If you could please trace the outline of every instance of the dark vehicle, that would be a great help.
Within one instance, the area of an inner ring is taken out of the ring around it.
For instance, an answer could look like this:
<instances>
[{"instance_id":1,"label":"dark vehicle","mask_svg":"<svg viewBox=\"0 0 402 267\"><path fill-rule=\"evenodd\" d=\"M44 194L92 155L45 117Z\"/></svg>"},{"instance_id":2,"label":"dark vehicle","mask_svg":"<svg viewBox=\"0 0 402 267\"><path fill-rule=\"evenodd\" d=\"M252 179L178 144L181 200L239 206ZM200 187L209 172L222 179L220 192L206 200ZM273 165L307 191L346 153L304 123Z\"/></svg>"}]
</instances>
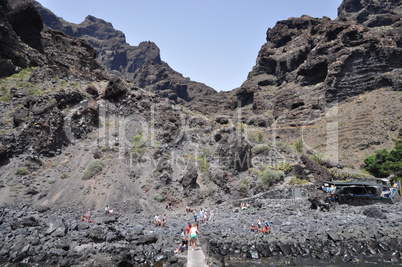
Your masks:
<instances>
[{"instance_id":1,"label":"dark vehicle","mask_svg":"<svg viewBox=\"0 0 402 267\"><path fill-rule=\"evenodd\" d=\"M394 203L396 199L400 198L397 188L393 188L389 185L378 184L374 183L362 182L347 182L325 181L325 185L323 189L331 194L331 200L342 204L359 205L372 204L376 202Z\"/></svg>"}]
</instances>

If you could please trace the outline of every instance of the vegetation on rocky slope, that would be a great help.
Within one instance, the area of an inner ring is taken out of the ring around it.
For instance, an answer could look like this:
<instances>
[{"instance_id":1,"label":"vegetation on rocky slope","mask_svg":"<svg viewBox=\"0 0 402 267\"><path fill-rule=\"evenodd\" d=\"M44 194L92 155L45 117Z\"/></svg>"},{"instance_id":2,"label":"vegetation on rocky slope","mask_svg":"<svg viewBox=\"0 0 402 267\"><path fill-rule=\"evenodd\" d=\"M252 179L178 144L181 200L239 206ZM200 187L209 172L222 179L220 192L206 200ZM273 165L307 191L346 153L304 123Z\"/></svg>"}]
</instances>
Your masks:
<instances>
[{"instance_id":1,"label":"vegetation on rocky slope","mask_svg":"<svg viewBox=\"0 0 402 267\"><path fill-rule=\"evenodd\" d=\"M364 165L365 170L366 170L372 174L377 177L387 177L392 174L395 175L398 180L402 180L402 141L398 140L396 143L394 149L388 151L385 149L377 151L374 155L368 157L364 160L365 166Z\"/></svg>"}]
</instances>

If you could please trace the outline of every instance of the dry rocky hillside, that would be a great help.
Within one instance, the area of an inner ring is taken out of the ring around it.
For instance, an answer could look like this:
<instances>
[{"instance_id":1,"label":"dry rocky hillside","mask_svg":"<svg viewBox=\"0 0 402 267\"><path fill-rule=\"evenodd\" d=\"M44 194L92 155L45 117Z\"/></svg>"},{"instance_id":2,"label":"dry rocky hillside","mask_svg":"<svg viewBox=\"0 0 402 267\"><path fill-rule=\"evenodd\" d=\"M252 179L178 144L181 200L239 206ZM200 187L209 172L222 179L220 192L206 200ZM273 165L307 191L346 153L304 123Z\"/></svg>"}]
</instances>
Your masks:
<instances>
[{"instance_id":1,"label":"dry rocky hillside","mask_svg":"<svg viewBox=\"0 0 402 267\"><path fill-rule=\"evenodd\" d=\"M9 36L3 40L2 68L2 124L1 141L3 201L10 202L20 199L40 204L80 205L101 207L107 203L117 203L122 199L142 208L138 201L149 200L155 204L166 198L178 202L184 197L190 203L221 200L253 195L266 189L270 182L263 184L262 178L269 169L285 172L278 179L294 176L312 181L331 178L329 171L313 162L305 153L321 157L331 167L347 167L359 170L365 158L379 148L391 148L401 126L401 67L400 4L397 0L381 7L374 1L346 1L339 7L337 19L302 17L279 21L275 27L267 30L267 42L258 54L257 63L241 87L227 94L217 94L212 90L202 90L198 96L202 98L211 93L211 101L217 101L219 113L200 113L190 107L199 105L196 88L184 105L155 89L157 84L169 82L169 75L158 76L159 71L149 69L149 62L164 68L168 65L160 60L159 49L151 42L132 47L125 43L124 34L114 29L110 23L89 16L82 24L76 25L64 21L34 2L48 25L67 34L42 26L42 19L30 1L6 2L2 4L3 19L9 22L2 30ZM117 45L115 52L127 52L125 61L138 65L129 77L118 57L106 51ZM150 88L139 77L160 77ZM99 44L107 39L103 52L99 52ZM96 59L108 69L121 72L105 72ZM84 173L92 171L91 179L83 179ZM87 38L87 42L65 34ZM121 80L121 75L131 81Z\"/></svg>"},{"instance_id":2,"label":"dry rocky hillside","mask_svg":"<svg viewBox=\"0 0 402 267\"><path fill-rule=\"evenodd\" d=\"M337 20L305 16L280 21L267 32L267 41L258 53L256 64L243 84L232 92L218 93L212 88L183 77L161 60L158 47L153 42L144 42L135 47L127 44L123 33L114 29L110 23L89 15L79 26L63 21L33 0L0 0L0 204L14 206L28 211L32 206L39 212L55 211L76 214L89 208L102 212L105 205L111 205L119 214L135 214L145 225L149 216L162 209L168 199L181 208L187 204L230 207L229 203L244 198L256 199L271 189L282 190L292 181L316 184L322 180L331 180L335 173L343 178L373 178L361 171L364 158L383 148L392 148L395 140L402 135L402 70L401 1L345 0L339 8ZM0 250L0 256L19 261L17 247ZM289 216L298 215L298 209L308 212L304 202L289 207ZM23 216L5 207L0 214ZM256 206L273 208L278 206L256 202ZM1 241L9 238L0 233Z\"/></svg>"},{"instance_id":3,"label":"dry rocky hillside","mask_svg":"<svg viewBox=\"0 0 402 267\"><path fill-rule=\"evenodd\" d=\"M121 210L135 207L139 211L159 206L159 202L168 199L182 205L183 196L188 203L221 202L232 196L246 196L264 189L257 186L257 176L251 170L253 156L259 160L255 166L263 169L297 155L283 152L265 138L265 133L259 128L244 128L236 116L209 116L187 108L138 86L133 82L127 82L105 71L96 60L96 52L87 42L42 26L40 17L30 1L20 1L16 4L3 1L2 10L10 37L1 44L11 51L20 47L27 54L15 52L15 56L24 56L22 60L8 59L9 53L3 55L4 61L10 62L1 80L2 91L1 102L1 151L2 173L1 177L2 203L13 203L21 201L36 205L76 207L82 209L87 207L100 208L108 203ZM19 26L23 25L25 32L32 32L24 43L12 23L14 16L30 18L17 21ZM31 47L31 43L41 44L39 48ZM35 24L30 19L36 17ZM241 180L243 184L239 191Z\"/></svg>"},{"instance_id":4,"label":"dry rocky hillside","mask_svg":"<svg viewBox=\"0 0 402 267\"><path fill-rule=\"evenodd\" d=\"M378 1L346 0L338 9L339 17L335 20L305 16L277 22L276 26L267 30L267 42L260 50L257 59L257 63L242 86L236 90L232 99L232 107L241 106L249 111L247 120L254 123L261 121L271 127L272 138L288 142L302 138L307 147L314 153L322 153L327 158L344 166L360 168L363 160L366 156L381 148L392 148L401 126L402 57L401 32L401 1L389 1L385 4Z\"/></svg>"},{"instance_id":5,"label":"dry rocky hillside","mask_svg":"<svg viewBox=\"0 0 402 267\"><path fill-rule=\"evenodd\" d=\"M209 96L216 94L216 91L202 83L193 81L172 69L167 63L161 60L160 51L155 43L148 41L141 42L138 46L132 46L127 43L124 33L113 28L112 24L101 19L91 16L87 16L85 20L79 24L70 23L58 17L35 0L34 3L43 18L44 24L51 28L65 33L71 36L85 39L97 50L97 60L111 73L124 79L132 82L137 86L153 92L163 97L167 98L184 105L191 101L196 102L204 102L208 100ZM200 104L196 107L204 111L204 105Z\"/></svg>"}]
</instances>

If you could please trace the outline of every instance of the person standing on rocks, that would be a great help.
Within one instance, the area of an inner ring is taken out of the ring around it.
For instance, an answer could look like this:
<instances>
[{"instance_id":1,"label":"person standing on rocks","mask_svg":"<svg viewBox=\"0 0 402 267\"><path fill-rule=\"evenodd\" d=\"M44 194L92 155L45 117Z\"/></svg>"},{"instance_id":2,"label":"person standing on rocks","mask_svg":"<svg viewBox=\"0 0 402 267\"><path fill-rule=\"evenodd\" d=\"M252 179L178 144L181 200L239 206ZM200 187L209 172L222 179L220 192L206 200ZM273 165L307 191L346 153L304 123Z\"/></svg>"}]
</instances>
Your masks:
<instances>
[{"instance_id":1,"label":"person standing on rocks","mask_svg":"<svg viewBox=\"0 0 402 267\"><path fill-rule=\"evenodd\" d=\"M197 222L197 210L195 209L194 208L193 213L194 221Z\"/></svg>"},{"instance_id":2,"label":"person standing on rocks","mask_svg":"<svg viewBox=\"0 0 402 267\"><path fill-rule=\"evenodd\" d=\"M209 221L212 221L213 215L214 217L214 212L212 208L209 213Z\"/></svg>"},{"instance_id":3,"label":"person standing on rocks","mask_svg":"<svg viewBox=\"0 0 402 267\"><path fill-rule=\"evenodd\" d=\"M203 220L204 224L207 224L208 220L208 213L206 209L204 212Z\"/></svg>"},{"instance_id":4,"label":"person standing on rocks","mask_svg":"<svg viewBox=\"0 0 402 267\"><path fill-rule=\"evenodd\" d=\"M185 231L187 236L189 235L191 227L193 226L191 224L190 221L186 227Z\"/></svg>"},{"instance_id":5,"label":"person standing on rocks","mask_svg":"<svg viewBox=\"0 0 402 267\"><path fill-rule=\"evenodd\" d=\"M165 213L162 218L162 226L165 227L166 227L167 220L167 216Z\"/></svg>"},{"instance_id":6,"label":"person standing on rocks","mask_svg":"<svg viewBox=\"0 0 402 267\"><path fill-rule=\"evenodd\" d=\"M154 222L156 226L161 226L161 221L159 217L159 214L156 214L154 218Z\"/></svg>"},{"instance_id":7,"label":"person standing on rocks","mask_svg":"<svg viewBox=\"0 0 402 267\"><path fill-rule=\"evenodd\" d=\"M172 210L173 208L172 200L171 202L170 200L166 206L167 211L168 210Z\"/></svg>"},{"instance_id":8,"label":"person standing on rocks","mask_svg":"<svg viewBox=\"0 0 402 267\"><path fill-rule=\"evenodd\" d=\"M200 210L200 218L199 216L200 220L200 223L204 223L204 211L202 207Z\"/></svg>"},{"instance_id":9,"label":"person standing on rocks","mask_svg":"<svg viewBox=\"0 0 402 267\"><path fill-rule=\"evenodd\" d=\"M257 226L260 230L261 226L261 218L260 216L257 220Z\"/></svg>"}]
</instances>

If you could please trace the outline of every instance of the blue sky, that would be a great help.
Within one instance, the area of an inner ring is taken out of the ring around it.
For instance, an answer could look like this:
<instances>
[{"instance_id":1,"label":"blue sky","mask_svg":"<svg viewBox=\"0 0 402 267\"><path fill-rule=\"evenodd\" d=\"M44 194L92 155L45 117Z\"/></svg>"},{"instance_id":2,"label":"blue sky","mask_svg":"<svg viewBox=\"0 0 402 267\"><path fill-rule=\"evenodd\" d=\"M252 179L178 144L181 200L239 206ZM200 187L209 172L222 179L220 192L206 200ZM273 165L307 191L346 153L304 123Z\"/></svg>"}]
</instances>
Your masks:
<instances>
[{"instance_id":1,"label":"blue sky","mask_svg":"<svg viewBox=\"0 0 402 267\"><path fill-rule=\"evenodd\" d=\"M299 17L304 14L314 17L320 17L327 16L334 20L337 16L337 9L343 0L197 0L92 0L36 0L58 16L75 23L81 23L87 15L92 15L112 23L115 28L124 32L128 43L135 46L142 41L152 41L160 48L162 60L166 62L175 70L194 81L205 83L218 91L228 91L240 86L246 79L249 72L255 64L256 57L261 47L265 42L267 28L274 27L277 21L286 19L290 17Z\"/></svg>"}]
</instances>

